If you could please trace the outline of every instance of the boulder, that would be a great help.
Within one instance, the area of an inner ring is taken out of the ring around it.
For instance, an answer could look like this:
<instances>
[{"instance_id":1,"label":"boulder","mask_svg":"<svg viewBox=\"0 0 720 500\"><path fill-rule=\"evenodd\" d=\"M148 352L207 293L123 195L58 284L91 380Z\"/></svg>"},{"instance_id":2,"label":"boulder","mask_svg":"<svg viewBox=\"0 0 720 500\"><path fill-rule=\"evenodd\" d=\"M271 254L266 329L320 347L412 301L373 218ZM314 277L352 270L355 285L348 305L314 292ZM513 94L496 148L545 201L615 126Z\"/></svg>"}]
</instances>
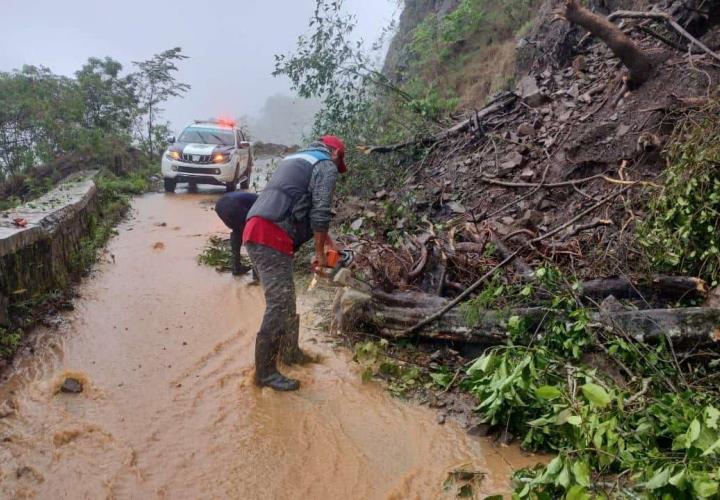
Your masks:
<instances>
[{"instance_id":1,"label":"boulder","mask_svg":"<svg viewBox=\"0 0 720 500\"><path fill-rule=\"evenodd\" d=\"M535 77L529 75L522 78L518 84L517 88L517 92L524 103L533 108L542 106L544 104L548 101L548 97L542 93L541 89L538 86Z\"/></svg>"}]
</instances>

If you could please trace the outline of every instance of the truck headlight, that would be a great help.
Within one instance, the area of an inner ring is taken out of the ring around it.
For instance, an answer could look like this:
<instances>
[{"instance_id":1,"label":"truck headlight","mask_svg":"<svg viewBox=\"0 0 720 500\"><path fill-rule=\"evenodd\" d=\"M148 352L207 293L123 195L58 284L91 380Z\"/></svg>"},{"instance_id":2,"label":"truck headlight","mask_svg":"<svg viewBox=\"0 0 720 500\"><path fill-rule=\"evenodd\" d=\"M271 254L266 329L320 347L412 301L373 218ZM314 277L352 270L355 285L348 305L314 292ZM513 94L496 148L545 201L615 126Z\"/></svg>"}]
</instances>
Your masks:
<instances>
[{"instance_id":1,"label":"truck headlight","mask_svg":"<svg viewBox=\"0 0 720 500\"><path fill-rule=\"evenodd\" d=\"M176 151L172 151L169 150L165 152L165 157L170 160L180 160L181 156L180 152Z\"/></svg>"},{"instance_id":2,"label":"truck headlight","mask_svg":"<svg viewBox=\"0 0 720 500\"><path fill-rule=\"evenodd\" d=\"M216 163L220 164L221 163L225 163L229 162L230 158L230 154L226 154L218 153L213 156L213 162Z\"/></svg>"}]
</instances>

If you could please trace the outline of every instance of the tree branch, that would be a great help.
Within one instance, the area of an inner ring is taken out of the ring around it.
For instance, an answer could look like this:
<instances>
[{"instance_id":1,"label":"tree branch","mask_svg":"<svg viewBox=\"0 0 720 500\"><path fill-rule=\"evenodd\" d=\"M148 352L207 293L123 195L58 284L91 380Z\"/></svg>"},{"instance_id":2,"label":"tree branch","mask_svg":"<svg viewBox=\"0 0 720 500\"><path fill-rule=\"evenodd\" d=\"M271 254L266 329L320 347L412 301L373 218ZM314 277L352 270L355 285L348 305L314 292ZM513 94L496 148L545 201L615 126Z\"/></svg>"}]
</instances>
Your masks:
<instances>
[{"instance_id":1,"label":"tree branch","mask_svg":"<svg viewBox=\"0 0 720 500\"><path fill-rule=\"evenodd\" d=\"M625 11L617 11L608 16L609 21L620 18L641 19L647 19L664 20L682 36L698 47L713 58L720 62L720 56L694 37L680 25L668 14L664 12L655 11L649 12Z\"/></svg>"},{"instance_id":2,"label":"tree branch","mask_svg":"<svg viewBox=\"0 0 720 500\"><path fill-rule=\"evenodd\" d=\"M409 328L403 331L403 335L408 336L416 332L440 318L477 290L483 283L493 276L495 272L511 262L517 257L522 249L527 248L556 234L573 224L587 215L630 189L631 186L627 186L607 196L565 223L546 233L527 242L509 255L454 299L433 314Z\"/></svg>"}]
</instances>

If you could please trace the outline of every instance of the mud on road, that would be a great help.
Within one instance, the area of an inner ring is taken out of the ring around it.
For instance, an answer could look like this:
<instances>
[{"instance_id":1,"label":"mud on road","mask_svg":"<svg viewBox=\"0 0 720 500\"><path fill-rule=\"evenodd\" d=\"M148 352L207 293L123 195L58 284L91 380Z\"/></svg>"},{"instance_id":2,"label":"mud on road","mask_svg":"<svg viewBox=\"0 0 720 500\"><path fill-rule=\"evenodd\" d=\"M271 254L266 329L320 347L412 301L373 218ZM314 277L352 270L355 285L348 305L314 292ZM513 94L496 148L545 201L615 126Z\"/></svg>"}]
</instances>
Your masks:
<instances>
[{"instance_id":1,"label":"mud on road","mask_svg":"<svg viewBox=\"0 0 720 500\"><path fill-rule=\"evenodd\" d=\"M148 195L135 199L133 218L122 225L94 274L80 288L74 311L66 313L55 328L42 328L35 335L35 355L16 361L8 381L0 389L0 498L212 498L277 499L384 498L439 498L447 472L461 465L487 472L482 494L508 491L507 479L513 468L533 462L514 448L499 448L466 434L452 422L439 426L433 411L393 399L377 384L363 384L347 352L333 347L321 334L304 328L301 344L324 359L321 365L286 370L303 383L299 393L281 394L252 385L254 339L263 308L262 289L197 264L195 258L211 233L228 233L211 209L220 192L202 191L196 194ZM58 388L69 375L84 384L80 394L62 393ZM303 325L313 322L308 311L304 312Z\"/></svg>"}]
</instances>

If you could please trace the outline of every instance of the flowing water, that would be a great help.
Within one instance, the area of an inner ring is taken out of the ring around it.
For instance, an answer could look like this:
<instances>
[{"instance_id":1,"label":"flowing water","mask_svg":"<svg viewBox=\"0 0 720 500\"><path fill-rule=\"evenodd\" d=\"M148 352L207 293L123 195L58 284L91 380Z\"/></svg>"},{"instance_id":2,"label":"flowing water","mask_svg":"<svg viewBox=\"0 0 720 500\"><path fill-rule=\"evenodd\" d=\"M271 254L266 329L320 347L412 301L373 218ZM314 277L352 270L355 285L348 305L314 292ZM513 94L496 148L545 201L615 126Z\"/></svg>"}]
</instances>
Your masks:
<instances>
[{"instance_id":1,"label":"flowing water","mask_svg":"<svg viewBox=\"0 0 720 500\"><path fill-rule=\"evenodd\" d=\"M452 422L439 426L433 411L394 399L375 383L364 384L348 353L331 345L325 335L303 328L301 344L324 359L321 364L286 370L303 383L300 392L278 393L252 385L254 338L264 307L261 289L196 263L196 256L210 234L228 232L211 209L219 193L207 191L196 194L150 194L134 200L134 218L122 224L93 276L83 282L73 311L65 314L55 327L40 328L35 337L35 354L16 362L7 382L0 387L0 498L169 498L315 499L440 498L447 472L461 465L488 473L481 486L485 494L507 491L511 469L534 462L513 448L496 448L486 440L470 437ZM82 394L66 394L57 390L67 376L74 376L85 384ZM302 324L312 320L306 311Z\"/></svg>"}]
</instances>

